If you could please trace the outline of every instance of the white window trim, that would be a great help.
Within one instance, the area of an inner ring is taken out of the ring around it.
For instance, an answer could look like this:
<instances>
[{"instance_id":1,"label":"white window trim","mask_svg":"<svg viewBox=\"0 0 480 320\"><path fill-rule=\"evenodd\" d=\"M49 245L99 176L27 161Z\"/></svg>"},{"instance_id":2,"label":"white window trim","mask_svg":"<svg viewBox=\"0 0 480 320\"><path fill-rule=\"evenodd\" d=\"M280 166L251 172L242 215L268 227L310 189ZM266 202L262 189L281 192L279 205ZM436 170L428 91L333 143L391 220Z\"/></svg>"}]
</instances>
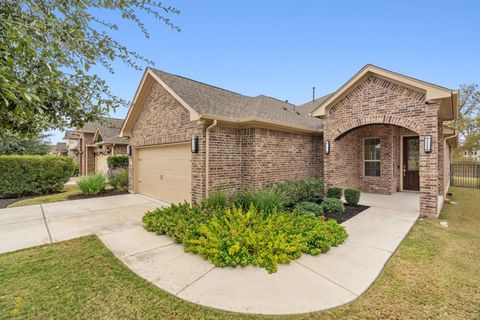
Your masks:
<instances>
[{"instance_id":1,"label":"white window trim","mask_svg":"<svg viewBox=\"0 0 480 320\"><path fill-rule=\"evenodd\" d=\"M374 178L381 178L382 174L381 162L382 156L382 139L379 137L373 136L375 137L365 137L363 138L362 147L362 160L363 158L362 165L362 175L363 177ZM378 160L366 160L365 157L365 144L366 140L373 140L376 139L380 140L380 159ZM378 176L374 175L366 175L365 172L365 163L368 162L376 162L380 163L380 173Z\"/></svg>"}]
</instances>

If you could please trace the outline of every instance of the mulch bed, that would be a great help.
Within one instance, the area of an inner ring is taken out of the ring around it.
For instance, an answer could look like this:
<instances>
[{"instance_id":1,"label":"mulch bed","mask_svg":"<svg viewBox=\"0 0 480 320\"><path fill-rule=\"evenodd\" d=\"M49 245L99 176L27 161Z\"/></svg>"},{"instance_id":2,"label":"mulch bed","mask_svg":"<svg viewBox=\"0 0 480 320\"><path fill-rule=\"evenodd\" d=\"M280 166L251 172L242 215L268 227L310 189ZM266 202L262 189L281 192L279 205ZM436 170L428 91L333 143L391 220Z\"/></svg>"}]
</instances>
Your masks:
<instances>
[{"instance_id":1,"label":"mulch bed","mask_svg":"<svg viewBox=\"0 0 480 320\"><path fill-rule=\"evenodd\" d=\"M128 194L128 191L121 191L112 189L108 189L103 192L103 193L96 195L86 195L82 194L72 195L68 197L68 200L75 200L84 199L95 198L111 196Z\"/></svg>"},{"instance_id":2,"label":"mulch bed","mask_svg":"<svg viewBox=\"0 0 480 320\"><path fill-rule=\"evenodd\" d=\"M336 221L340 224L352 218L363 211L369 208L368 206L359 205L355 206L351 206L345 205L345 209L346 209L345 213L341 214L323 214L323 215L327 221L328 220L332 219Z\"/></svg>"},{"instance_id":3,"label":"mulch bed","mask_svg":"<svg viewBox=\"0 0 480 320\"><path fill-rule=\"evenodd\" d=\"M14 203L18 201L30 198L31 197L21 197L19 198L14 198L0 199L0 209L5 208L7 208L9 205Z\"/></svg>"}]
</instances>

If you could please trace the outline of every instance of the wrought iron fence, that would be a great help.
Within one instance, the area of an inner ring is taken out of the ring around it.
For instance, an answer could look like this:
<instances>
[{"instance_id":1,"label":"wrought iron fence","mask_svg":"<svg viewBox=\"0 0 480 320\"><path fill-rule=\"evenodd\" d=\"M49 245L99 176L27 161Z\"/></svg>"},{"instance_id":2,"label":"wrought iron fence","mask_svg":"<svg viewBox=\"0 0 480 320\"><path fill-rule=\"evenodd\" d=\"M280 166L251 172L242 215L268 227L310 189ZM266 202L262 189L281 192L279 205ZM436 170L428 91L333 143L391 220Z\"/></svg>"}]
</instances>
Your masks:
<instances>
[{"instance_id":1,"label":"wrought iron fence","mask_svg":"<svg viewBox=\"0 0 480 320\"><path fill-rule=\"evenodd\" d=\"M476 188L480 188L480 163L452 163L450 173L451 171L451 186L466 187Z\"/></svg>"}]
</instances>

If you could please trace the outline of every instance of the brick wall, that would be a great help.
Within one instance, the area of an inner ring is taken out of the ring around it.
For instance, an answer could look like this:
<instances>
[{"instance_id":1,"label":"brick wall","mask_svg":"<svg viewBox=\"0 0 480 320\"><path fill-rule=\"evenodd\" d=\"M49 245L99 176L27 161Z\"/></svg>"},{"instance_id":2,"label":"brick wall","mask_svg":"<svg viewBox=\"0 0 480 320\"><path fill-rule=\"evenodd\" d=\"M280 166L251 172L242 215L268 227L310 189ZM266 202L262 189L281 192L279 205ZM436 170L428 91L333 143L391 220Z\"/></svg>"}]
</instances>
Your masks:
<instances>
[{"instance_id":1,"label":"brick wall","mask_svg":"<svg viewBox=\"0 0 480 320\"><path fill-rule=\"evenodd\" d=\"M351 180L353 183L357 179L358 185L362 186L359 178L355 178L358 174L358 169L352 166L351 162L355 157L351 150L355 149L355 139L349 137L349 131L359 127L375 124L388 124L402 127L417 133L420 137L420 209L422 214L432 216L437 215L437 199L439 187L438 177L439 171L438 155L439 141L438 104L425 104L425 98L423 93L374 76L369 76L354 88L329 110L324 133L325 139L331 142L331 153L325 157L325 178L326 186L343 184ZM432 135L432 151L429 155L423 151L424 135ZM393 163L393 167L385 168L392 172L392 177L399 174ZM391 193L396 183L393 178L389 183ZM386 187L373 184L373 186L385 191ZM392 158L396 151L391 145ZM396 133L392 133L392 144ZM345 167L353 169L346 171ZM367 187L364 183L363 187Z\"/></svg>"}]
</instances>

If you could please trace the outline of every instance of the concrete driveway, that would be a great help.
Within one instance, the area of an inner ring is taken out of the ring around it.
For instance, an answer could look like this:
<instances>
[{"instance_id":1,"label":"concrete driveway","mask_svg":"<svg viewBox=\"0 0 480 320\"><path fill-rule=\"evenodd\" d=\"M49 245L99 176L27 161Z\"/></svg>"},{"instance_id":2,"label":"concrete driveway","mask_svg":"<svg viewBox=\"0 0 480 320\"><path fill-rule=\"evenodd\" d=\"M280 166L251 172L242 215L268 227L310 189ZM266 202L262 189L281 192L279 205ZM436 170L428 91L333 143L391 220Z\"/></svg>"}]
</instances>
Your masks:
<instances>
[{"instance_id":1,"label":"concrete driveway","mask_svg":"<svg viewBox=\"0 0 480 320\"><path fill-rule=\"evenodd\" d=\"M110 250L133 271L162 289L182 299L210 307L237 312L267 314L293 314L323 310L350 302L366 291L380 273L389 258L414 224L419 214L415 208L399 209L399 204L395 201L373 198L366 194L362 198L372 207L344 223L349 235L346 243L326 253L315 257L306 255L288 265L280 265L277 273L269 275L264 269L255 267L235 268L217 268L197 255L185 253L182 246L174 243L169 237L146 232L141 225L141 218L145 212L163 204L138 195L127 195L65 202L0 210L0 253L42 244L74 238L96 233Z\"/></svg>"}]
</instances>

